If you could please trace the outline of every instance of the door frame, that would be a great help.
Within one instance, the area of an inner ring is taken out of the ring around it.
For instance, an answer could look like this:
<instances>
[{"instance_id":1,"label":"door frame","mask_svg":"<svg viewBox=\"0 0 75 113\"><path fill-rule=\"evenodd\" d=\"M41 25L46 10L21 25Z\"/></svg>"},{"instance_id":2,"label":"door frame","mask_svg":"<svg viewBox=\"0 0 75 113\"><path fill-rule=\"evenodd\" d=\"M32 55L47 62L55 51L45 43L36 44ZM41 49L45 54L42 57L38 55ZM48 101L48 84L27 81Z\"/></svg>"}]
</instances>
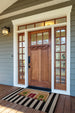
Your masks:
<instances>
[{"instance_id":1,"label":"door frame","mask_svg":"<svg viewBox=\"0 0 75 113\"><path fill-rule=\"evenodd\" d=\"M66 7L50 11L43 13L38 14L27 17L22 18L20 19L14 20L12 21L13 25L13 46L14 44L13 49L14 61L13 70L14 68L13 80L13 84L14 86L23 87L27 87L28 85L28 49L27 51L28 43L28 32L31 31L45 29L51 28L52 34L51 38L52 48L51 53L52 51L52 60L51 64L52 68L51 81L51 86L52 92L57 93L63 94L70 95L70 30L71 32L70 27L70 15L72 7L73 6L70 6ZM54 89L54 27L57 27L64 26L66 25L67 27L67 82L66 91L62 90ZM25 35L25 41L26 39L25 46L26 46L25 49L26 54L25 57L26 60L25 65L25 74L26 72L25 78L26 84L24 85L18 85L17 80L17 72L18 74L17 67L18 62L17 59L17 34L21 32L22 34L24 31ZM20 25L28 23L33 23L39 21L41 21L49 19L58 18L60 15L60 17L67 16L67 22L58 24L54 24L54 25L47 26L36 28L29 29L18 31L17 32L17 27ZM65 11L66 9L66 13Z\"/></svg>"}]
</instances>

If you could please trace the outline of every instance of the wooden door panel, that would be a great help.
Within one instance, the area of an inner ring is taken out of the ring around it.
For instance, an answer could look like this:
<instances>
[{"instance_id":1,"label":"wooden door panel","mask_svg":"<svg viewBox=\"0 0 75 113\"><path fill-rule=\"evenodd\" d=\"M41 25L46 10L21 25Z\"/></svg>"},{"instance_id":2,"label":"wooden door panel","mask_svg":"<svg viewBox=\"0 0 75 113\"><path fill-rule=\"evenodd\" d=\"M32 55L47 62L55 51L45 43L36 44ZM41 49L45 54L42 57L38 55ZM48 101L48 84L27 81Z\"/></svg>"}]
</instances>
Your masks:
<instances>
[{"instance_id":1,"label":"wooden door panel","mask_svg":"<svg viewBox=\"0 0 75 113\"><path fill-rule=\"evenodd\" d=\"M47 47L46 49L42 49L42 63L41 61L42 68L41 66L42 70L41 73L42 71L41 75L42 79L41 77L42 81L48 82L49 80L49 50L48 52L49 49Z\"/></svg>"},{"instance_id":2,"label":"wooden door panel","mask_svg":"<svg viewBox=\"0 0 75 113\"><path fill-rule=\"evenodd\" d=\"M34 80L38 81L39 79L39 75L38 77L39 73L39 61L38 63L39 59L39 51L33 50L31 52L31 69L32 67L31 74L32 74L31 79Z\"/></svg>"}]
</instances>

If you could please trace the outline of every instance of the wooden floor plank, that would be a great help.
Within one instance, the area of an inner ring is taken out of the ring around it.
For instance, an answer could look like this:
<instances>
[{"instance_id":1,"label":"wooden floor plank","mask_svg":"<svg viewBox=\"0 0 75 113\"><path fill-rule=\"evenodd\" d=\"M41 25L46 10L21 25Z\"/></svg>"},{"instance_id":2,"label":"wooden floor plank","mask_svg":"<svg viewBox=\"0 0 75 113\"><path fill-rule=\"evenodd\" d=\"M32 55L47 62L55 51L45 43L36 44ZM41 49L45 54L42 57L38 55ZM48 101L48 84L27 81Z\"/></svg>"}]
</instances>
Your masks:
<instances>
[{"instance_id":1,"label":"wooden floor plank","mask_svg":"<svg viewBox=\"0 0 75 113\"><path fill-rule=\"evenodd\" d=\"M60 95L57 105L55 111L55 113L63 113L64 109L65 100L65 96L64 95Z\"/></svg>"}]
</instances>

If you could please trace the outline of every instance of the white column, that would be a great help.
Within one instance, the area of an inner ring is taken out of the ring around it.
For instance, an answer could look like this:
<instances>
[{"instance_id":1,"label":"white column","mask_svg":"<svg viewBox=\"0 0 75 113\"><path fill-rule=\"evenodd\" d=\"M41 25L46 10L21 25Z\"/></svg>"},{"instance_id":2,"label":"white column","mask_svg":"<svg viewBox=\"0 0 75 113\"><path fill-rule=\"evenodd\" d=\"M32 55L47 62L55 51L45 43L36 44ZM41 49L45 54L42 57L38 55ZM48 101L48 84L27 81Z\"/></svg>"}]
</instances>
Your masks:
<instances>
[{"instance_id":1,"label":"white column","mask_svg":"<svg viewBox=\"0 0 75 113\"><path fill-rule=\"evenodd\" d=\"M17 26L15 24L13 27L13 63L14 61L13 66L13 84L15 87L18 83L18 40L16 30L17 32Z\"/></svg>"},{"instance_id":2,"label":"white column","mask_svg":"<svg viewBox=\"0 0 75 113\"><path fill-rule=\"evenodd\" d=\"M52 33L51 39L52 37L51 41L52 45L51 43L52 47L51 52L52 56L52 60L51 65L52 63L52 68L51 81L51 88L53 93L54 87L54 28L53 26L51 31L52 31L51 35Z\"/></svg>"},{"instance_id":3,"label":"white column","mask_svg":"<svg viewBox=\"0 0 75 113\"><path fill-rule=\"evenodd\" d=\"M28 85L28 33L29 32L25 31L25 87L29 86Z\"/></svg>"}]
</instances>

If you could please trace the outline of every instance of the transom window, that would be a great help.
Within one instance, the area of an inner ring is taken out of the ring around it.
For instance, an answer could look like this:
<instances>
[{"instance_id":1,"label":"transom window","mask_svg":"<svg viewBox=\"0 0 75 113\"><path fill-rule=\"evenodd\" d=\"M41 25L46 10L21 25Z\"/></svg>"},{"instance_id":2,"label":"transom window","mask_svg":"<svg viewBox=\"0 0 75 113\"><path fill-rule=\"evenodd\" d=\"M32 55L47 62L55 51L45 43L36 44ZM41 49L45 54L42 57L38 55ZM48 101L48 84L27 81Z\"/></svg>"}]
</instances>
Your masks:
<instances>
[{"instance_id":1,"label":"transom window","mask_svg":"<svg viewBox=\"0 0 75 113\"><path fill-rule=\"evenodd\" d=\"M63 23L67 21L66 17L61 17L63 18L57 18L50 20L48 20L40 22L30 24L18 26L18 30L20 30L32 28L38 27L47 26L55 24Z\"/></svg>"}]
</instances>

